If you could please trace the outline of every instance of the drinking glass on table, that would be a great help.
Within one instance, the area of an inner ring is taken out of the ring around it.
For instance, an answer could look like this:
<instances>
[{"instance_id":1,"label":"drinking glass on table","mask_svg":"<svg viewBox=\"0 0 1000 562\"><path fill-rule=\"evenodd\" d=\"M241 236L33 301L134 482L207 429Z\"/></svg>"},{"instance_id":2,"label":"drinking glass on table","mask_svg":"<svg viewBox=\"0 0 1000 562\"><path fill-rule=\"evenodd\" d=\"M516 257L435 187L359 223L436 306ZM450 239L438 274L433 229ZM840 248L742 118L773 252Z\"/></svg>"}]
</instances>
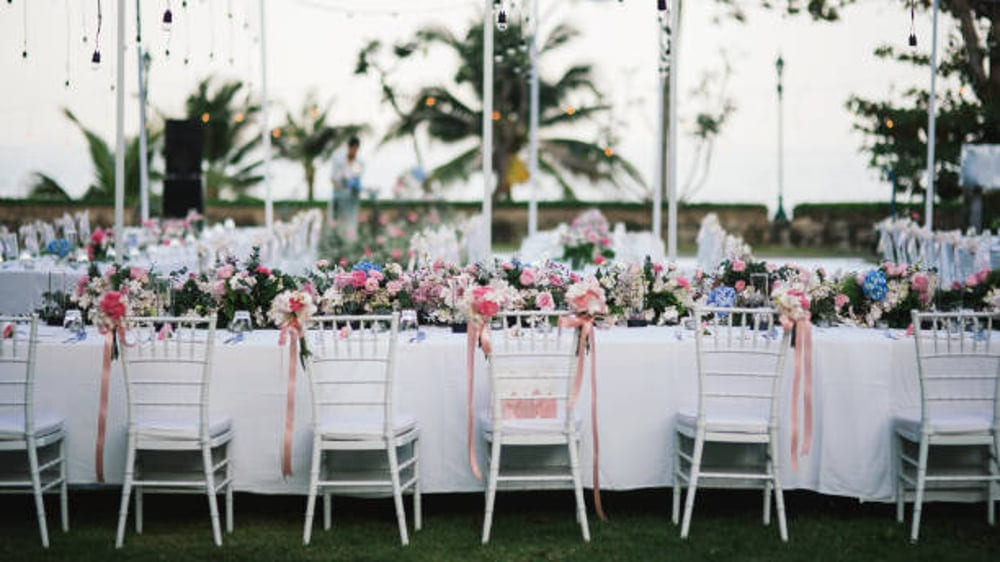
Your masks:
<instances>
[{"instance_id":1,"label":"drinking glass on table","mask_svg":"<svg viewBox=\"0 0 1000 562\"><path fill-rule=\"evenodd\" d=\"M63 323L63 327L71 333L77 336L81 335L85 329L85 325L83 319L81 310L77 309L70 309L65 311Z\"/></svg>"},{"instance_id":2,"label":"drinking glass on table","mask_svg":"<svg viewBox=\"0 0 1000 562\"><path fill-rule=\"evenodd\" d=\"M227 340L227 343L234 342L239 342L243 340L245 333L252 331L252 325L249 311L245 310L236 310L228 329L233 336Z\"/></svg>"},{"instance_id":3,"label":"drinking glass on table","mask_svg":"<svg viewBox=\"0 0 1000 562\"><path fill-rule=\"evenodd\" d=\"M418 342L424 339L424 333L419 330L418 318L416 310L412 309L400 310L400 318L399 329L401 333L408 333L407 337L409 342Z\"/></svg>"}]
</instances>

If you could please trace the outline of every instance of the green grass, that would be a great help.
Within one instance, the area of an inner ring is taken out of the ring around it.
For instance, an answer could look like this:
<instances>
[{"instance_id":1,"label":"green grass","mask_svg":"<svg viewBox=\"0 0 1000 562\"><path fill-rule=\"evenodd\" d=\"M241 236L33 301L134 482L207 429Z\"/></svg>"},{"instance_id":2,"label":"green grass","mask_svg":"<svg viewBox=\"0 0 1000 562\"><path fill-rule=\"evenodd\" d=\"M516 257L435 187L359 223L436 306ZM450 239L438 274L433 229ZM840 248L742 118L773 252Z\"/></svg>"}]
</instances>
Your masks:
<instances>
[{"instance_id":1,"label":"green grass","mask_svg":"<svg viewBox=\"0 0 1000 562\"><path fill-rule=\"evenodd\" d=\"M300 544L305 503L303 497L240 495L235 498L236 529L221 548L213 547L205 499L198 496L146 496L145 534L137 536L130 525L124 548L117 552L113 546L118 502L118 492L71 492L71 532L65 535L58 530L56 502L49 500L51 547L47 552L40 548L31 500L26 496L4 496L0 518L0 560L383 560L701 560L790 561L942 560L1000 561L1000 529L986 525L984 504L930 504L926 509L920 544L908 544L908 526L895 523L893 506L799 492L786 494L791 542L782 544L775 525L764 527L760 521L760 493L754 492L700 491L689 540L683 541L669 521L670 490L661 489L605 494L605 506L611 521L601 522L591 515L592 543L583 543L573 516L570 492L499 494L491 544L481 546L482 495L425 495L423 531L411 534L411 546L400 547L391 501L334 498L333 529L323 532L319 513L310 547Z\"/></svg>"}]
</instances>

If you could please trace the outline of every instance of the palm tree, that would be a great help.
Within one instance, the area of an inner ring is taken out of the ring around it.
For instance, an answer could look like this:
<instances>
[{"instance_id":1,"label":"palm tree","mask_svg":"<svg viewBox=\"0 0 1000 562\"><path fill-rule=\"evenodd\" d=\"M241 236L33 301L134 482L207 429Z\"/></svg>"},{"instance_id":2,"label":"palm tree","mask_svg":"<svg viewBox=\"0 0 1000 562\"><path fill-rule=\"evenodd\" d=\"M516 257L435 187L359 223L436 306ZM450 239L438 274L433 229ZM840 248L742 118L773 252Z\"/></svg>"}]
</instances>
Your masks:
<instances>
[{"instance_id":1,"label":"palm tree","mask_svg":"<svg viewBox=\"0 0 1000 562\"><path fill-rule=\"evenodd\" d=\"M62 109L67 118L77 126L86 138L95 173L94 181L90 185L81 200L87 201L99 201L113 199L115 191L115 153L100 135L84 126L70 110ZM125 163L125 199L128 205L138 201L140 193L139 162L139 137L126 138ZM31 196L55 200L67 201L71 199L65 189L53 178L41 172L34 172L34 181L31 187ZM158 179L162 176L151 167L155 145L160 137L160 131L153 129L148 134L147 161L150 165L150 179Z\"/></svg>"},{"instance_id":2,"label":"palm tree","mask_svg":"<svg viewBox=\"0 0 1000 562\"><path fill-rule=\"evenodd\" d=\"M450 144L481 137L483 66L482 20L473 23L462 39L443 27L427 27L417 32L411 48L404 49L400 58L407 56L415 49L425 50L434 44L451 48L460 61L454 80L455 86L462 87L476 97L474 103L463 101L463 96L445 86L426 86L420 90L416 102L391 128L385 139L399 138L410 135L423 126L431 138ZM493 165L497 173L496 198L509 198L512 183L527 179L517 155L529 143L529 115L530 103L527 79L530 67L527 44L519 22L512 22L507 31L496 35L496 49ZM574 188L565 174L583 177L592 182L607 181L622 191L632 187L623 179L623 173L640 185L645 185L635 167L612 150L609 143L592 142L553 133L541 138L539 149L539 170L556 180L563 190L564 197L574 199ZM540 131L561 130L609 110L592 79L592 65L578 64L570 67L554 80L540 79ZM444 185L467 177L481 164L480 143L431 171L430 178ZM540 59L566 45L579 34L574 28L564 24L556 27L539 47Z\"/></svg>"},{"instance_id":3,"label":"palm tree","mask_svg":"<svg viewBox=\"0 0 1000 562\"><path fill-rule=\"evenodd\" d=\"M251 102L249 94L240 102L236 99L245 85L239 81L225 82L210 93L212 77L201 80L194 92L187 98L185 106L188 119L199 120L205 124L203 157L206 166L205 175L206 199L218 199L225 188L237 195L242 195L245 191L263 180L263 176L255 171L264 163L260 158L250 159L251 154L261 141L259 130L252 117L259 112L259 106Z\"/></svg>"},{"instance_id":4,"label":"palm tree","mask_svg":"<svg viewBox=\"0 0 1000 562\"><path fill-rule=\"evenodd\" d=\"M307 197L309 201L314 201L314 184L316 171L315 160L326 158L336 149L365 128L361 125L352 124L340 126L326 125L331 103L321 110L316 101L315 94L310 93L297 117L286 111L286 123L278 130L280 134L273 135L273 144L280 157L298 162L302 165L307 185Z\"/></svg>"}]
</instances>

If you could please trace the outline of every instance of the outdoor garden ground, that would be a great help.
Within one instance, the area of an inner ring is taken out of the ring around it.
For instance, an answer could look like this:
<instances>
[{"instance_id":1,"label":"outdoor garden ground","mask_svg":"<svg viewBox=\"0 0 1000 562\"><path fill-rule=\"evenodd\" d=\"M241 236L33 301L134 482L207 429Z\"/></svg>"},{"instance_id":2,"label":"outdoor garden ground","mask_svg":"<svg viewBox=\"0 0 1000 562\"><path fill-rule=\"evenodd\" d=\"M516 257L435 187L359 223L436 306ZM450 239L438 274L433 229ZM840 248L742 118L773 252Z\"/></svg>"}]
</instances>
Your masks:
<instances>
[{"instance_id":1,"label":"outdoor garden ground","mask_svg":"<svg viewBox=\"0 0 1000 562\"><path fill-rule=\"evenodd\" d=\"M390 500L334 499L333 529L324 532L318 516L311 546L303 547L301 539L305 497L238 494L235 499L235 534L225 536L221 549L212 545L206 501L199 496L146 496L145 534L136 536L130 527L123 550L113 549L119 496L117 490L71 492L71 532L59 532L56 497L47 500L52 547L46 552L40 548L32 501L29 496L4 496L0 516L0 561L41 560L400 560L610 560L829 561L923 560L1000 561L1000 528L987 526L984 504L930 504L926 509L920 544L908 543L908 526L895 523L893 505L799 492L786 493L791 542L782 544L776 528L761 526L759 492L700 490L689 540L681 540L669 519L670 489L654 489L623 493L605 493L604 502L610 521L602 522L591 516L592 543L583 543L573 516L570 492L499 494L492 540L486 547L480 544L483 498L478 494L424 496L424 530L411 534L411 546L401 548Z\"/></svg>"}]
</instances>

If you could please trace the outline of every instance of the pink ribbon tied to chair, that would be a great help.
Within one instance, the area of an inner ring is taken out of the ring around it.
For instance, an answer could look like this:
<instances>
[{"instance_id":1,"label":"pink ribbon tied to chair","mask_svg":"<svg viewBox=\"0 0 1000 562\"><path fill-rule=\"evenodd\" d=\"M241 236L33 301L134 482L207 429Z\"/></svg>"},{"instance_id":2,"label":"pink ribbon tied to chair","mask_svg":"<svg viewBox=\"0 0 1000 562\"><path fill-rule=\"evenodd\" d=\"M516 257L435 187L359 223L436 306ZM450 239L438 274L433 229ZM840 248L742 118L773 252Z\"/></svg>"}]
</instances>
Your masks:
<instances>
[{"instance_id":1,"label":"pink ribbon tied to chair","mask_svg":"<svg viewBox=\"0 0 1000 562\"><path fill-rule=\"evenodd\" d=\"M109 387L112 361L118 357L118 342L125 343L125 335L124 318L127 308L124 292L116 291L107 291L102 296L98 305L98 315L97 322L100 333L105 336L105 341L102 360L101 381L95 454L95 469L98 483L105 483L104 470L104 451L105 445Z\"/></svg>"},{"instance_id":2,"label":"pink ribbon tied to chair","mask_svg":"<svg viewBox=\"0 0 1000 562\"><path fill-rule=\"evenodd\" d=\"M282 452L282 475L287 477L292 475L291 460L294 423L296 368L299 341L303 336L303 332L298 320L293 318L284 323L281 327L279 338L279 345L284 346L287 342L289 346L289 366L286 396L286 410Z\"/></svg>"},{"instance_id":3,"label":"pink ribbon tied to chair","mask_svg":"<svg viewBox=\"0 0 1000 562\"><path fill-rule=\"evenodd\" d=\"M483 479L476 455L474 437L474 377L475 373L474 360L475 349L477 345L483 349L484 354L488 356L492 351L489 324L488 320L478 321L474 320L469 323L467 331L467 447L469 464L474 476L479 480Z\"/></svg>"},{"instance_id":4,"label":"pink ribbon tied to chair","mask_svg":"<svg viewBox=\"0 0 1000 562\"><path fill-rule=\"evenodd\" d=\"M785 330L789 330L794 327L795 366L793 382L792 398L791 460L792 468L798 470L799 458L808 455L811 447L813 414L812 397L812 366L813 326L808 314L794 321L783 316L781 322ZM799 440L800 430L799 408L800 394L803 405L801 440Z\"/></svg>"}]
</instances>

